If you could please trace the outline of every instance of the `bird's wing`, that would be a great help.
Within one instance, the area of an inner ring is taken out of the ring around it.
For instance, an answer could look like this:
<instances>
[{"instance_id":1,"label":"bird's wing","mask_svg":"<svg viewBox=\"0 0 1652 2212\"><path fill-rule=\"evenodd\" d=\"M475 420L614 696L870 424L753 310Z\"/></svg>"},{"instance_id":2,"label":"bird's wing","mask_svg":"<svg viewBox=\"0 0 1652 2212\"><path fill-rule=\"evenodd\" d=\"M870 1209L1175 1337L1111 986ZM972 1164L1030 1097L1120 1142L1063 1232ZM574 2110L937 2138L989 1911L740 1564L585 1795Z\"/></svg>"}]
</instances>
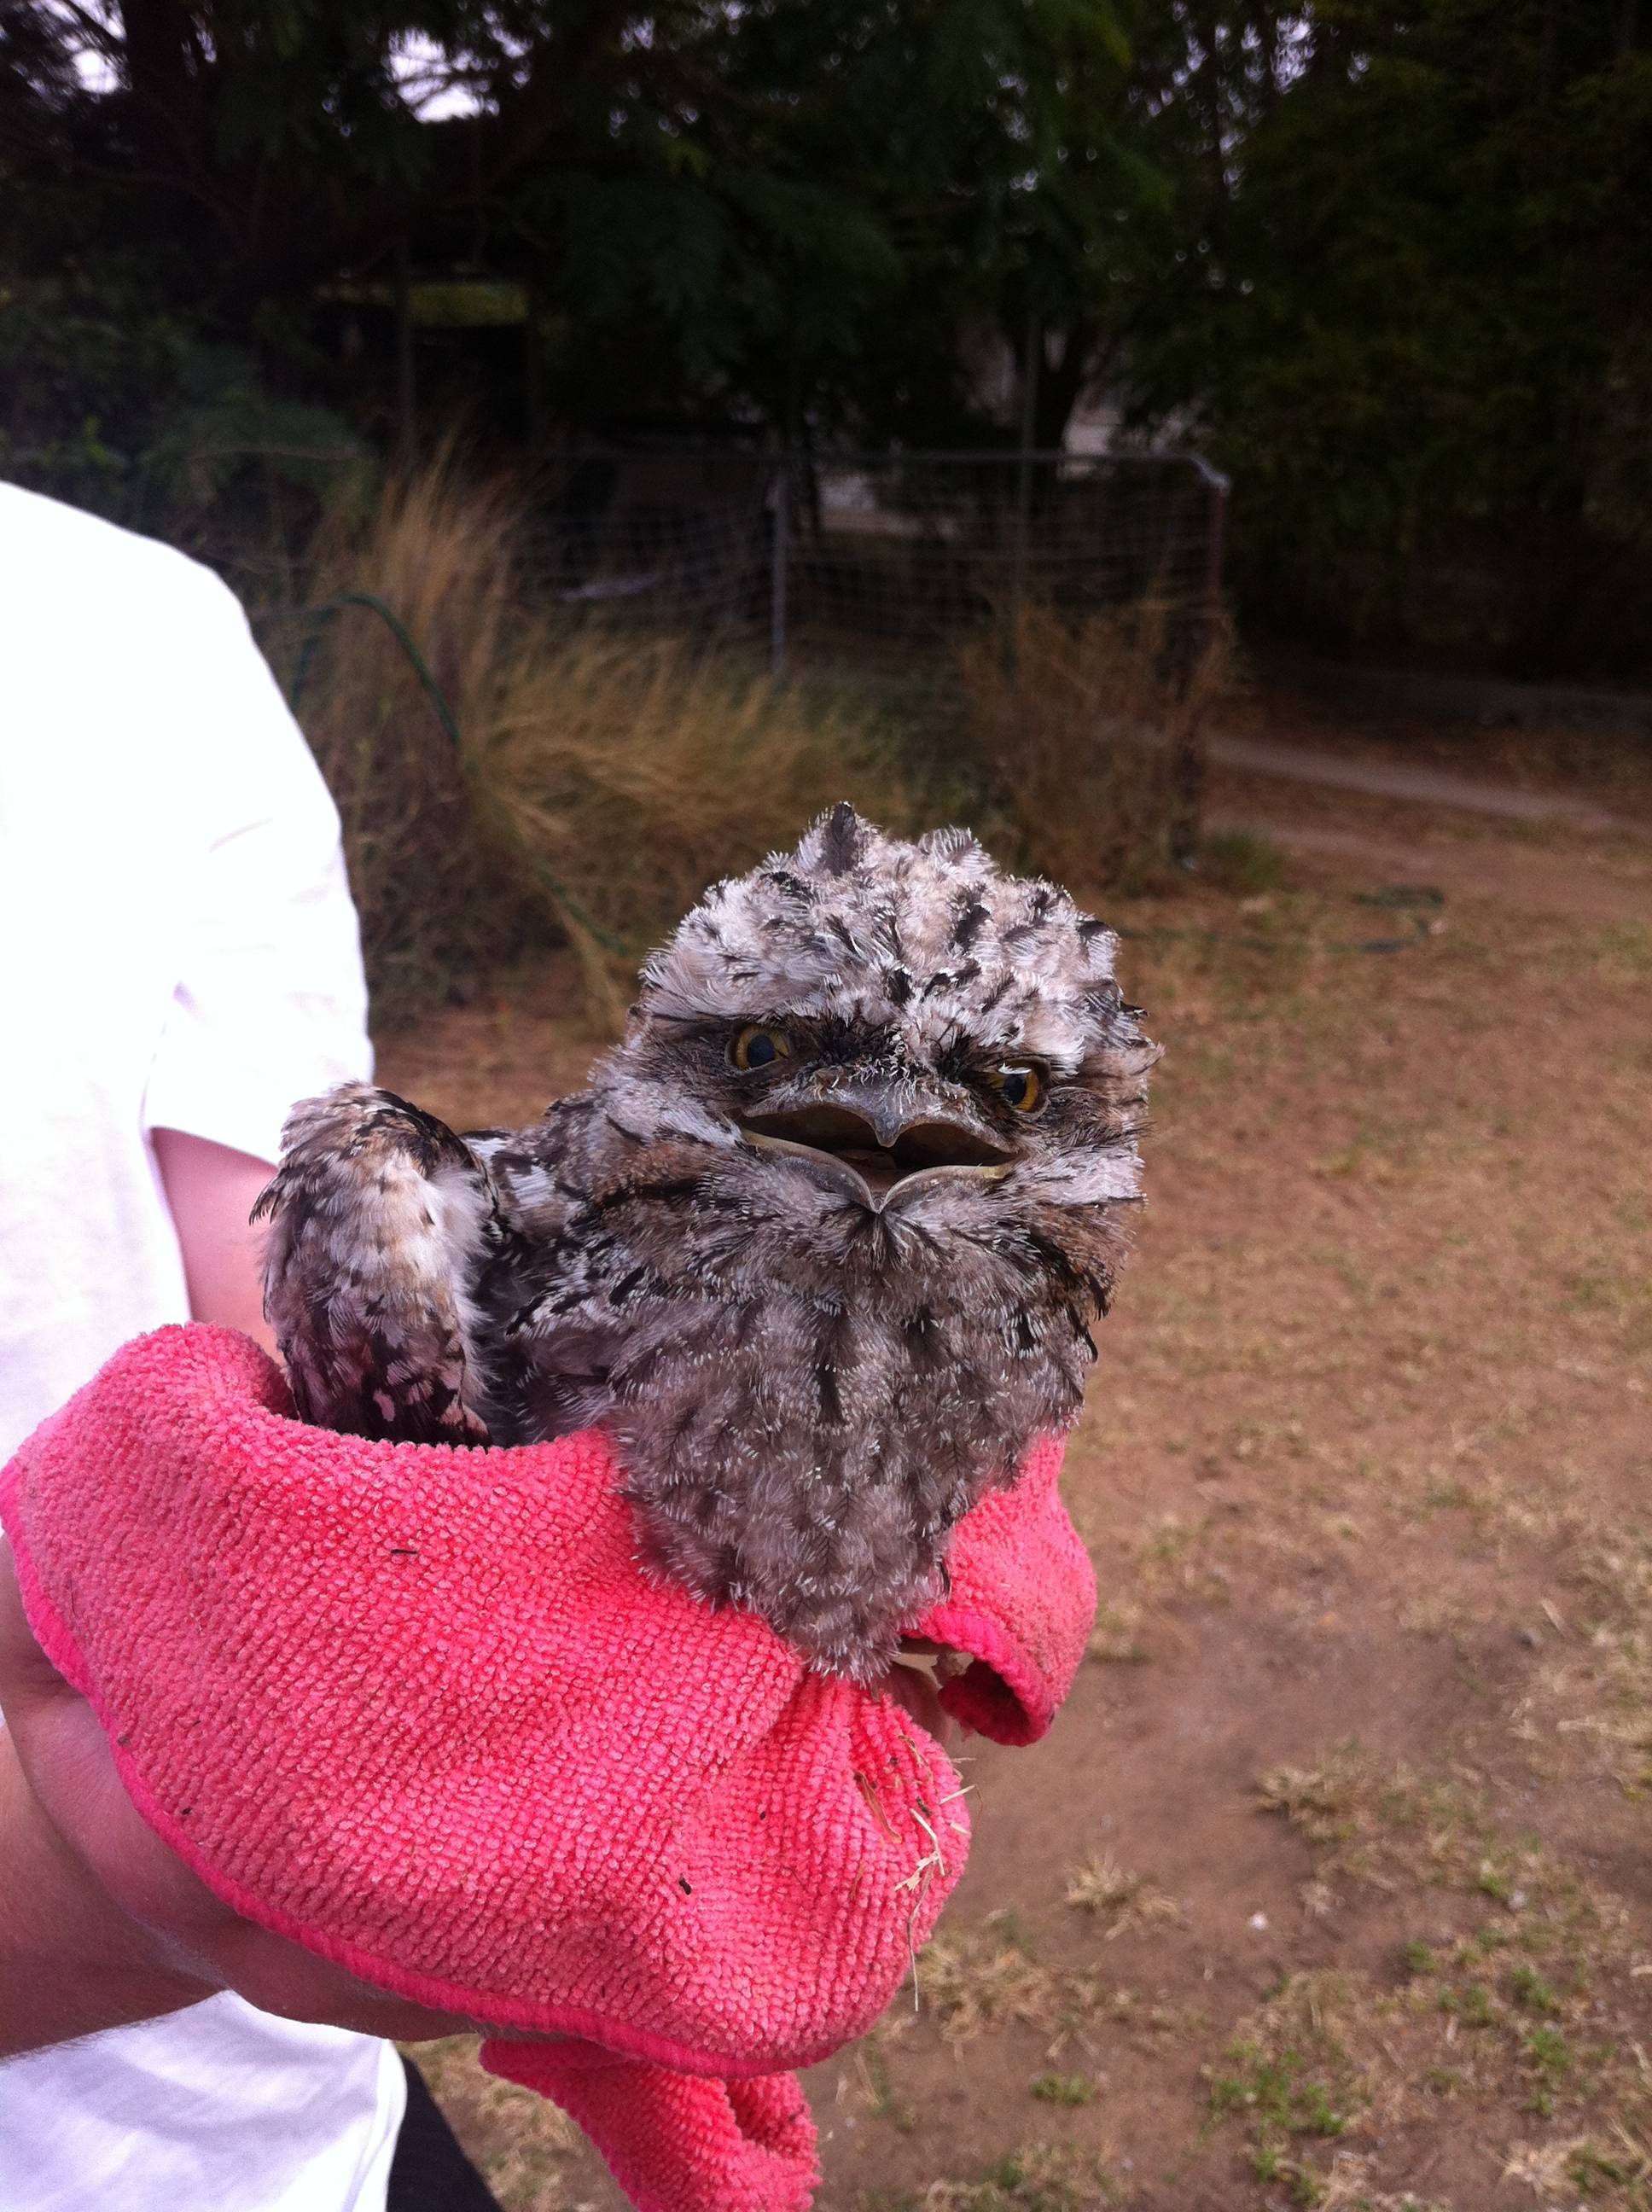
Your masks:
<instances>
[{"instance_id":1,"label":"bird's wing","mask_svg":"<svg viewBox=\"0 0 1652 2212\"><path fill-rule=\"evenodd\" d=\"M567 1434L604 1417L609 1405L607 1378L628 1318L607 1309L604 1296L630 1264L613 1234L592 1215L592 1197L600 1180L601 1133L606 1126L598 1102L589 1093L575 1093L554 1103L541 1122L525 1129L488 1129L466 1133L465 1140L485 1165L495 1189L501 1233L477 1281L477 1300L491 1345L489 1419L498 1440L516 1443Z\"/></svg>"},{"instance_id":2,"label":"bird's wing","mask_svg":"<svg viewBox=\"0 0 1652 2212\"><path fill-rule=\"evenodd\" d=\"M297 1106L286 1121L279 1170L253 1211L272 1224L265 1255L264 1301L301 1416L320 1425L374 1437L416 1442L487 1443L487 1374L472 1295L478 1272L502 1233L493 1181L483 1159L443 1123L386 1091L353 1082Z\"/></svg>"}]
</instances>

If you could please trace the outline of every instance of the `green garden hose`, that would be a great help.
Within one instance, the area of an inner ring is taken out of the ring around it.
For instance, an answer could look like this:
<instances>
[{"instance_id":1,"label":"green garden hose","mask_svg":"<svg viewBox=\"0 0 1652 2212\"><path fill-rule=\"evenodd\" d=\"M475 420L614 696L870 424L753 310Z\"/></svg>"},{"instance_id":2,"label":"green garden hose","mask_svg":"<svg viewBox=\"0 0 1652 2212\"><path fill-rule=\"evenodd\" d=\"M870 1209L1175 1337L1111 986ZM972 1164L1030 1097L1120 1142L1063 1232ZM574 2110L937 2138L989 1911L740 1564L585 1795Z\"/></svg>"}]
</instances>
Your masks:
<instances>
[{"instance_id":1,"label":"green garden hose","mask_svg":"<svg viewBox=\"0 0 1652 2212\"><path fill-rule=\"evenodd\" d=\"M456 755L462 760L466 748L457 717L409 629L392 607L380 596L362 590L349 590L295 612L292 619L307 619L288 692L288 703L297 716L323 629L332 618L347 608L361 607L376 614L390 629L416 674ZM628 945L598 923L550 866L536 854L526 853L524 857L550 896L584 933L610 953L629 961L639 958L647 947Z\"/></svg>"}]
</instances>

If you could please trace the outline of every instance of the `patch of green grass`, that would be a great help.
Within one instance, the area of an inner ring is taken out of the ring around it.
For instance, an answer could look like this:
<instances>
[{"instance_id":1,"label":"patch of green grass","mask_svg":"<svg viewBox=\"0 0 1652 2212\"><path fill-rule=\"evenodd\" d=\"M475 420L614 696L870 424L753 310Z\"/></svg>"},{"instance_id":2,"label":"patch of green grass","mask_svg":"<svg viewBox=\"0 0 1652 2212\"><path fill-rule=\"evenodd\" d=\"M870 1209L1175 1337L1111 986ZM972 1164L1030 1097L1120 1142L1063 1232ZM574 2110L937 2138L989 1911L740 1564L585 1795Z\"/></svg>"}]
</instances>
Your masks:
<instances>
[{"instance_id":1,"label":"patch of green grass","mask_svg":"<svg viewBox=\"0 0 1652 2212\"><path fill-rule=\"evenodd\" d=\"M1540 2075L1551 2080L1570 2073L1576 2063L1575 2055L1560 2029L1547 2026L1537 2026L1527 2030L1522 2038L1523 2051L1526 2057Z\"/></svg>"},{"instance_id":2,"label":"patch of green grass","mask_svg":"<svg viewBox=\"0 0 1652 2212\"><path fill-rule=\"evenodd\" d=\"M1274 2145L1262 2145L1252 2154L1251 2167L1255 2179L1265 2185L1283 2182L1289 2189L1291 2203L1311 2208L1324 2202L1327 2188L1321 2178L1310 2167L1293 2159Z\"/></svg>"},{"instance_id":3,"label":"patch of green grass","mask_svg":"<svg viewBox=\"0 0 1652 2212\"><path fill-rule=\"evenodd\" d=\"M1510 1985L1515 2002L1525 2009L1543 2014L1554 2014L1559 2010L1559 2002L1555 1991L1534 1968L1526 1964L1515 1967L1511 1976Z\"/></svg>"},{"instance_id":4,"label":"patch of green grass","mask_svg":"<svg viewBox=\"0 0 1652 2212\"><path fill-rule=\"evenodd\" d=\"M1455 2018L1463 2027L1475 2029L1488 2028L1495 2025L1497 2017L1491 1991L1483 1984L1478 1982L1448 1987L1442 1990L1440 2001L1441 2009Z\"/></svg>"},{"instance_id":5,"label":"patch of green grass","mask_svg":"<svg viewBox=\"0 0 1652 2212\"><path fill-rule=\"evenodd\" d=\"M1200 878L1214 889L1236 896L1255 896L1279 890L1286 878L1286 860L1279 848L1265 835L1238 830L1211 831L1199 843L1198 870Z\"/></svg>"},{"instance_id":6,"label":"patch of green grass","mask_svg":"<svg viewBox=\"0 0 1652 2212\"><path fill-rule=\"evenodd\" d=\"M1259 2148L1278 2144L1283 2139L1301 2136L1332 2138L1345 2131L1351 2115L1340 2107L1332 2087L1312 2070L1303 2056L1290 2047L1272 2056L1251 2045L1236 2045L1229 2054L1237 2070L1212 2079L1210 2090L1211 2107L1217 2118L1239 2114L1248 2116L1259 2136Z\"/></svg>"},{"instance_id":7,"label":"patch of green grass","mask_svg":"<svg viewBox=\"0 0 1652 2212\"><path fill-rule=\"evenodd\" d=\"M1576 2068L1576 2056L1562 2031L1546 2025L1529 2028L1521 2038L1521 2061L1533 2083L1524 2109L1545 2118L1553 2116L1558 2095L1570 2086Z\"/></svg>"},{"instance_id":8,"label":"patch of green grass","mask_svg":"<svg viewBox=\"0 0 1652 2212\"><path fill-rule=\"evenodd\" d=\"M1094 2082L1084 2075L1048 2073L1036 2078L1030 2084L1030 2093L1035 2099L1046 2103L1071 2107L1086 2106L1095 2101L1096 2091Z\"/></svg>"},{"instance_id":9,"label":"patch of green grass","mask_svg":"<svg viewBox=\"0 0 1652 2212\"><path fill-rule=\"evenodd\" d=\"M898 2199L898 2212L1092 2212L1117 2201L1119 2193L1102 2161L1091 2154L1067 2147L1033 2143L999 2159L973 2180L935 2180L920 2194ZM880 2192L858 2199L859 2212L883 2212L889 2199Z\"/></svg>"}]
</instances>

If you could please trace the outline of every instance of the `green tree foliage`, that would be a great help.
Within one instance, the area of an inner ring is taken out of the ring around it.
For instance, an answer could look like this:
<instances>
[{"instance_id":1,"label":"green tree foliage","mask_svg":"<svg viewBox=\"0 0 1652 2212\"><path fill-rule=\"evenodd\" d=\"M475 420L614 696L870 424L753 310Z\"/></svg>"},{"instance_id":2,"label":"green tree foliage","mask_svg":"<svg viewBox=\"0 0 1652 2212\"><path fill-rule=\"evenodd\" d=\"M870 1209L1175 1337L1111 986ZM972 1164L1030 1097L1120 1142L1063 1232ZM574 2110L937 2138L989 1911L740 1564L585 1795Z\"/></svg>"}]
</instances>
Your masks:
<instances>
[{"instance_id":1,"label":"green tree foliage","mask_svg":"<svg viewBox=\"0 0 1652 2212\"><path fill-rule=\"evenodd\" d=\"M869 434L954 428L970 413L958 333L1018 313L1013 292L1036 270L1041 301L1063 310L1065 261L1081 270L1112 216L1108 195L1139 193L1150 181L1108 125L1122 100L1130 51L1109 0L901 0L816 7L788 0L669 0L647 9L598 0L432 0L388 7L351 0L128 0L105 17L65 0L41 9L0 0L0 101L11 214L55 191L68 228L105 238L109 217L152 287L213 335L289 349L302 375L306 305L341 271L384 278L393 250L410 243L416 264L477 266L529 281L538 301L553 403L574 421L714 410L801 428L854 420ZM76 51L102 68L107 84L93 96L71 64ZM13 243L27 268L63 264Z\"/></svg>"},{"instance_id":2,"label":"green tree foliage","mask_svg":"<svg viewBox=\"0 0 1652 2212\"><path fill-rule=\"evenodd\" d=\"M1185 206L1172 276L1147 307L1134 368L1143 419L1181 409L1236 477L1244 580L1253 616L1352 646L1409 641L1541 672L1567 665L1632 664L1649 651L1645 602L1652 564L1652 58L1632 0L1564 7L1557 0L1324 0L1297 28L1283 77L1264 72L1223 135L1202 123L1209 167Z\"/></svg>"},{"instance_id":3,"label":"green tree foliage","mask_svg":"<svg viewBox=\"0 0 1652 2212\"><path fill-rule=\"evenodd\" d=\"M1652 588L1652 7L1628 0L0 0L0 466L143 516L144 499L247 500L235 453L355 450L338 416L382 440L397 418L389 301L398 270L505 279L530 300L540 419L574 430L738 423L789 437L951 444L1014 436L1013 406L989 412L976 369L983 333L1037 361L1034 437L1055 445L1083 396L1126 396L1140 433L1198 439L1234 474L1237 577L1252 623L1358 649L1402 642L1533 667L1631 667L1652 657L1640 611ZM500 381L475 391L484 422L501 414ZM452 353L475 386L481 350Z\"/></svg>"}]
</instances>

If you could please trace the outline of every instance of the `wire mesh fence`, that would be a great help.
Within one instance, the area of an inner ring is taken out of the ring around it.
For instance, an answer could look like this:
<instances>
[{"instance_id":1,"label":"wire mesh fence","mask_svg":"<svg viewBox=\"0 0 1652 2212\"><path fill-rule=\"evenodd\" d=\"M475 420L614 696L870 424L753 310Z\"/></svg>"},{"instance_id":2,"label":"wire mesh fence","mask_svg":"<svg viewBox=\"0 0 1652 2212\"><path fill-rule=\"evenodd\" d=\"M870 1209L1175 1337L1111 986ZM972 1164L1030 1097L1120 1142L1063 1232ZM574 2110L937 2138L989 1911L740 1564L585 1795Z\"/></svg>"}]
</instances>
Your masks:
<instances>
[{"instance_id":1,"label":"wire mesh fence","mask_svg":"<svg viewBox=\"0 0 1652 2212\"><path fill-rule=\"evenodd\" d=\"M995 756L1005 787L1024 791L1036 753L1069 788L1107 785L1120 823L1145 803L1163 818L1169 852L1185 860L1195 848L1204 778L1204 714L1219 617L1226 481L1191 453L916 453L895 455L574 454L550 464L525 551L534 584L564 608L763 653L776 676L821 672L888 694L907 721L933 726Z\"/></svg>"},{"instance_id":2,"label":"wire mesh fence","mask_svg":"<svg viewBox=\"0 0 1652 2212\"><path fill-rule=\"evenodd\" d=\"M436 474L394 487L361 533L267 574L238 572L288 693L307 718L365 760L403 708L440 730L455 755L531 725L554 752L579 720L569 687L583 667L670 668L687 696L701 680L750 687L764 667L793 681L761 696L779 749L787 716L860 732L927 794L982 817L1017 864L1084 882L1125 882L1159 861L1194 854L1203 779L1203 714L1220 672L1219 589L1226 484L1194 456L987 453L811 457L682 452L556 455L495 500L485 485ZM637 704L624 681L603 690L604 756L629 744Z\"/></svg>"},{"instance_id":3,"label":"wire mesh fence","mask_svg":"<svg viewBox=\"0 0 1652 2212\"><path fill-rule=\"evenodd\" d=\"M1226 483L1197 457L1181 453L1095 455L970 452L812 458L738 454L573 455L550 464L528 549L535 580L559 603L708 633L744 632L764 641L775 669L850 645L870 656L884 650L939 664L959 640L1034 603L1075 615L1151 599L1174 609L1190 635L1209 619L1219 594Z\"/></svg>"}]
</instances>

